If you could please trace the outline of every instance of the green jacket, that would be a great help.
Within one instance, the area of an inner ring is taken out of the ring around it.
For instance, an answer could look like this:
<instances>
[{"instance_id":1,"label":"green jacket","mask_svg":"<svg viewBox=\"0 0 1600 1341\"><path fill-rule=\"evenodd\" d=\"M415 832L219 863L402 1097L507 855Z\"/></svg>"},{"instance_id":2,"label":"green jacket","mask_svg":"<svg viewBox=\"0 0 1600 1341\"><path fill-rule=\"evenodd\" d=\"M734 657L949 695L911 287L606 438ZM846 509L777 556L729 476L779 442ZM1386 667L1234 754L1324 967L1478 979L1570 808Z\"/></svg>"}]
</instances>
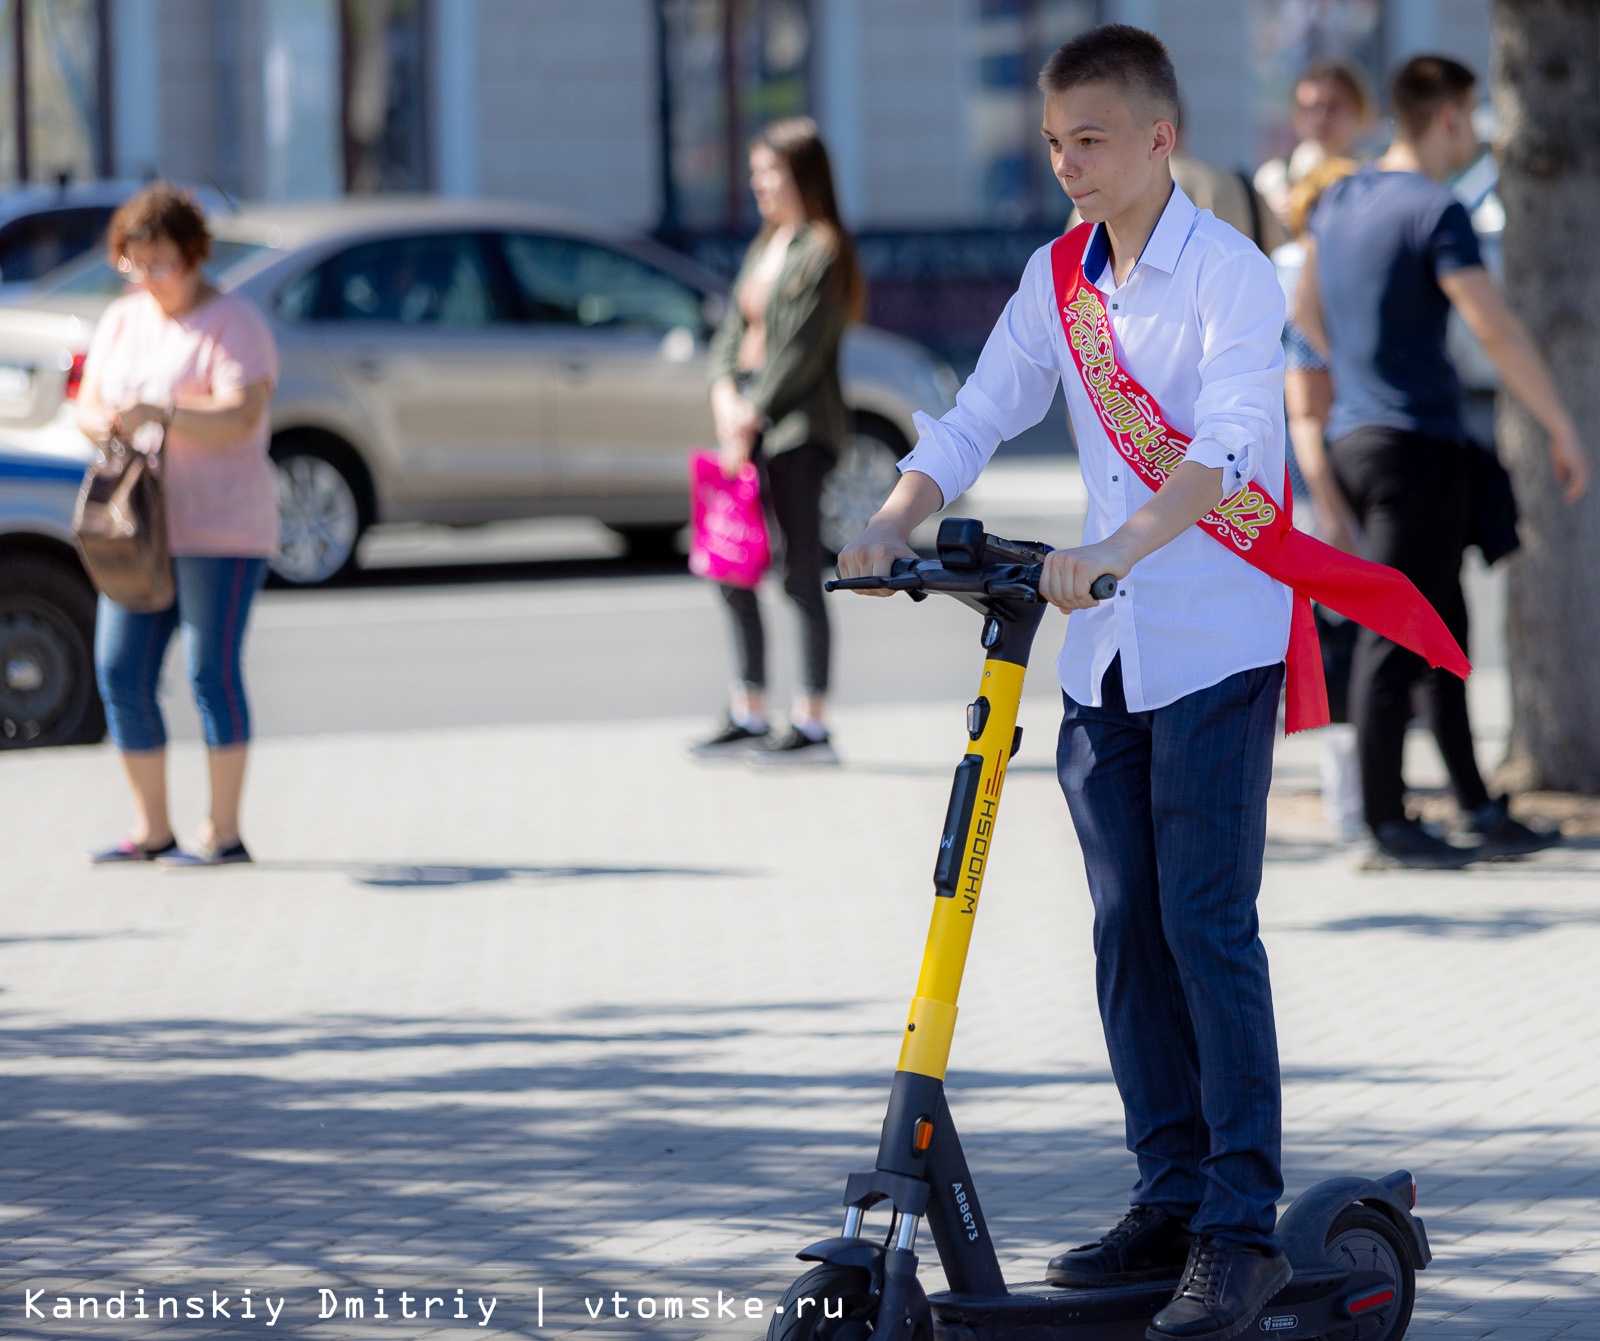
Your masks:
<instances>
[{"instance_id":1,"label":"green jacket","mask_svg":"<svg viewBox=\"0 0 1600 1341\"><path fill-rule=\"evenodd\" d=\"M831 242L815 228L801 226L788 248L766 311L766 364L752 375L742 393L771 424L762 437L762 450L770 456L816 441L836 456L843 444L847 421L838 368L840 342L849 320L847 278ZM755 245L747 252L725 316L712 339L709 352L710 380L736 375L738 353L747 325L737 303L737 290L760 255Z\"/></svg>"}]
</instances>

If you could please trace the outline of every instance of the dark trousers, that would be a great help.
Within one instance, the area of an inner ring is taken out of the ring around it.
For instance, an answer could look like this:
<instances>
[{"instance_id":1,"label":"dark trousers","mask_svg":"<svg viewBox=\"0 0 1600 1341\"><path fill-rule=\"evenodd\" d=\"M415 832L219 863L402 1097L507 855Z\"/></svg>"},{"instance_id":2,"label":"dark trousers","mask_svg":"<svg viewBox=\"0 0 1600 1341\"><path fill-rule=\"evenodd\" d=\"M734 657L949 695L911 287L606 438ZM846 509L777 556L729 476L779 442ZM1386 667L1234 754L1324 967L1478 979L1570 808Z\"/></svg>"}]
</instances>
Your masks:
<instances>
[{"instance_id":1,"label":"dark trousers","mask_svg":"<svg viewBox=\"0 0 1600 1341\"><path fill-rule=\"evenodd\" d=\"M1276 1202L1281 1194L1281 1090L1267 956L1259 937L1256 904L1264 857L1266 807L1283 665L1247 670L1156 710L1132 713L1126 705L1118 660L1105 676L1102 707L1081 705L1066 694L1057 769L1083 852L1093 904L1098 999L1112 1070L1125 1110L1127 1142L1139 1165L1131 1202L1163 1207L1201 1233L1275 1249Z\"/></svg>"},{"instance_id":2,"label":"dark trousers","mask_svg":"<svg viewBox=\"0 0 1600 1341\"><path fill-rule=\"evenodd\" d=\"M820 505L823 483L835 459L821 444L808 443L769 458L758 451L756 460L761 473L761 488L785 591L799 612L803 690L810 695L825 695L829 685L831 637L823 589L824 554L820 534ZM745 588L725 585L720 588L730 613L737 673L746 688L756 692L766 687L766 650L764 630L756 592Z\"/></svg>"},{"instance_id":3,"label":"dark trousers","mask_svg":"<svg viewBox=\"0 0 1600 1341\"><path fill-rule=\"evenodd\" d=\"M1436 610L1462 647L1467 646L1468 616L1460 579L1469 503L1467 445L1398 429L1371 427L1342 436L1329 444L1332 468L1364 531L1362 557L1404 572ZM1474 811L1490 802L1473 750L1464 682L1446 670L1430 668L1422 657L1364 628L1357 640L1351 682L1352 712L1357 728L1365 820L1370 827L1405 819L1402 761L1406 729L1417 707L1436 739L1460 807Z\"/></svg>"}]
</instances>

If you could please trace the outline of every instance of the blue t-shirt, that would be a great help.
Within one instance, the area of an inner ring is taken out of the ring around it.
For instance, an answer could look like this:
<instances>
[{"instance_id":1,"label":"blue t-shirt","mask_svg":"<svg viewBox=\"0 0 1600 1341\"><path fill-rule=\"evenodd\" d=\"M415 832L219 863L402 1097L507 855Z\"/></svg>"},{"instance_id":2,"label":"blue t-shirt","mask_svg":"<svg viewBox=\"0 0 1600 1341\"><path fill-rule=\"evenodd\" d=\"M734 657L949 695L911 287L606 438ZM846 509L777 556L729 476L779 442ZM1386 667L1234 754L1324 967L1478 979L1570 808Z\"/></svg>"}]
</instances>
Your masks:
<instances>
[{"instance_id":1,"label":"blue t-shirt","mask_svg":"<svg viewBox=\"0 0 1600 1341\"><path fill-rule=\"evenodd\" d=\"M1318 250L1318 271L1335 397L1327 432L1331 439L1368 425L1393 427L1463 441L1460 383L1444 347L1450 304L1437 279L1458 269L1483 265L1478 243L1464 206L1444 187L1419 174L1366 169L1327 188L1310 225Z\"/></svg>"}]
</instances>

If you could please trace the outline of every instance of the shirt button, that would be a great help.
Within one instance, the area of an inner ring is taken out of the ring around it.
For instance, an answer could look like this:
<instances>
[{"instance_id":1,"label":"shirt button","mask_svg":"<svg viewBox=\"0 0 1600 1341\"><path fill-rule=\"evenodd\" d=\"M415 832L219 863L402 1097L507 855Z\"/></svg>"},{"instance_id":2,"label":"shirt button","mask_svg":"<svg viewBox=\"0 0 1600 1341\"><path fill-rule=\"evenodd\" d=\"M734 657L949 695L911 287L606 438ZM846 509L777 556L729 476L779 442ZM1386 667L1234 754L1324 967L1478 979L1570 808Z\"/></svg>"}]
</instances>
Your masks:
<instances>
[{"instance_id":1,"label":"shirt button","mask_svg":"<svg viewBox=\"0 0 1600 1341\"><path fill-rule=\"evenodd\" d=\"M1114 474L1111 477L1112 482L1116 482L1119 480L1119 476Z\"/></svg>"},{"instance_id":2,"label":"shirt button","mask_svg":"<svg viewBox=\"0 0 1600 1341\"><path fill-rule=\"evenodd\" d=\"M1235 460L1235 455L1229 452L1226 459L1230 461Z\"/></svg>"},{"instance_id":3,"label":"shirt button","mask_svg":"<svg viewBox=\"0 0 1600 1341\"><path fill-rule=\"evenodd\" d=\"M1118 594L1120 596L1126 596L1126 589L1119 589Z\"/></svg>"},{"instance_id":4,"label":"shirt button","mask_svg":"<svg viewBox=\"0 0 1600 1341\"><path fill-rule=\"evenodd\" d=\"M1112 310L1118 310L1120 305L1116 303L1111 303Z\"/></svg>"}]
</instances>

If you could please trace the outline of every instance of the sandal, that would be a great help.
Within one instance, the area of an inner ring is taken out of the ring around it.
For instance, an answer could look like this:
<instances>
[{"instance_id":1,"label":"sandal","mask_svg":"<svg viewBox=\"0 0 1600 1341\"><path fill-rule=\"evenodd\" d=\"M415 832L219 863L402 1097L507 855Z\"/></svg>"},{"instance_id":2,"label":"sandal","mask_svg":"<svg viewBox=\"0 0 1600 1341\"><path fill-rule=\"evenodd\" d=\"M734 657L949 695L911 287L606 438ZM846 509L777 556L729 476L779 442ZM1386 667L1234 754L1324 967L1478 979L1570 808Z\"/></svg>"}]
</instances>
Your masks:
<instances>
[{"instance_id":1,"label":"sandal","mask_svg":"<svg viewBox=\"0 0 1600 1341\"><path fill-rule=\"evenodd\" d=\"M152 846L136 843L130 839L113 848L87 853L87 860L93 865L151 862L178 851L179 845L176 837L171 837L164 845Z\"/></svg>"}]
</instances>

